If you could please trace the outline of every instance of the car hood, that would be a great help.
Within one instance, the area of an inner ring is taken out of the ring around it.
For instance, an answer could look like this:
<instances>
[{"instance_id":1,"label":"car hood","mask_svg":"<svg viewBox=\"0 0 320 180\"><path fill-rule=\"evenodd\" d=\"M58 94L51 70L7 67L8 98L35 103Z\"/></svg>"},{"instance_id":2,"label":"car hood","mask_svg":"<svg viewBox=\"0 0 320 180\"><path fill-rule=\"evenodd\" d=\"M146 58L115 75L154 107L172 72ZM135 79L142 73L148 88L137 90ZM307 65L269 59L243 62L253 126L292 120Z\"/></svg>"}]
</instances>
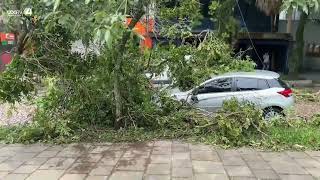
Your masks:
<instances>
[{"instance_id":1,"label":"car hood","mask_svg":"<svg viewBox=\"0 0 320 180\"><path fill-rule=\"evenodd\" d=\"M172 97L178 100L186 100L188 96L190 93L190 91L182 91L178 88L175 88L171 89L168 91L171 97Z\"/></svg>"}]
</instances>

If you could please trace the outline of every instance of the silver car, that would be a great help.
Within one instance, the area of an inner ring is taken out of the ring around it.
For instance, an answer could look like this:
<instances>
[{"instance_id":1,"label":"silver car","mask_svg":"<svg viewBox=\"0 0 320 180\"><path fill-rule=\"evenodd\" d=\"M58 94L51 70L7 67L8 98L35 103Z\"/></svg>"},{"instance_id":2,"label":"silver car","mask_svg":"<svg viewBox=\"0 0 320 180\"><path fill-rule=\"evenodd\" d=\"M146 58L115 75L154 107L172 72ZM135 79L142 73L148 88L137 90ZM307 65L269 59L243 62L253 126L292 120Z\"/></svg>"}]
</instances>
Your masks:
<instances>
[{"instance_id":1,"label":"silver car","mask_svg":"<svg viewBox=\"0 0 320 180\"><path fill-rule=\"evenodd\" d=\"M248 101L253 103L264 111L264 118L270 118L282 114L284 110L291 108L294 104L293 92L286 83L280 80L280 75L270 71L255 71L253 72L242 72L230 73L218 76L215 76L203 83L199 86L186 92L177 92L172 91L171 95L178 100L188 102L199 108L210 112L214 112L221 108L224 101L234 98L238 99L240 101Z\"/></svg>"}]
</instances>

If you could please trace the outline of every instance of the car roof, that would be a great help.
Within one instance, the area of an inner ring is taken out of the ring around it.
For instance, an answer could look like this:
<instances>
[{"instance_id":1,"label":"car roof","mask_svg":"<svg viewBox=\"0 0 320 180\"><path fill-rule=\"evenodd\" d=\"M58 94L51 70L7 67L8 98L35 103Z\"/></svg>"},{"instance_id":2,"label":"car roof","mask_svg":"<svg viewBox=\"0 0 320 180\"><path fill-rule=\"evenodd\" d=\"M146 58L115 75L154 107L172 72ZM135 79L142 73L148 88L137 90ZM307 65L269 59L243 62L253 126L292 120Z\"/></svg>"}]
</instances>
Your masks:
<instances>
[{"instance_id":1,"label":"car roof","mask_svg":"<svg viewBox=\"0 0 320 180\"><path fill-rule=\"evenodd\" d=\"M253 78L270 79L277 79L281 76L278 73L270 71L260 70L254 70L256 71L248 72L235 72L227 73L220 75L216 75L212 76L212 78L229 77L246 77Z\"/></svg>"}]
</instances>

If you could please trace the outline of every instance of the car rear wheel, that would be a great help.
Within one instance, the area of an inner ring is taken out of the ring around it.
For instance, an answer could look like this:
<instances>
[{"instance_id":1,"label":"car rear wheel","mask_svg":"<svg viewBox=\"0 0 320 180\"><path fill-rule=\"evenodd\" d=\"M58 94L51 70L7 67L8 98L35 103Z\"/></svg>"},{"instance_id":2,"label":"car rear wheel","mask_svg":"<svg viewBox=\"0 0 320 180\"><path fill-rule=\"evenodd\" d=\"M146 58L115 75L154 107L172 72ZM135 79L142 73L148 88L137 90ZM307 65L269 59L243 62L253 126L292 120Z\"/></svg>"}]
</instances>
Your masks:
<instances>
[{"instance_id":1,"label":"car rear wheel","mask_svg":"<svg viewBox=\"0 0 320 180\"><path fill-rule=\"evenodd\" d=\"M264 119L269 121L270 120L274 118L283 117L284 117L284 115L282 109L277 107L269 107L265 109L264 108L264 112L263 115Z\"/></svg>"}]
</instances>

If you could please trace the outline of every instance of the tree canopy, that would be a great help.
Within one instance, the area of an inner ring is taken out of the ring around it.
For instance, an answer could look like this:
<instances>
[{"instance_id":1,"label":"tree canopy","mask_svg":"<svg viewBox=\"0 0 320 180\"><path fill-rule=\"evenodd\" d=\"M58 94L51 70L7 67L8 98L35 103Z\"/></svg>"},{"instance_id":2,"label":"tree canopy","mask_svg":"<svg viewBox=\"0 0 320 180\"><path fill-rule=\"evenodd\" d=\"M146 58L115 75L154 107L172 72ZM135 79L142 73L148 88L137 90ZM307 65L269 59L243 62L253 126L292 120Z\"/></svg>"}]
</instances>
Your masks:
<instances>
[{"instance_id":1,"label":"tree canopy","mask_svg":"<svg viewBox=\"0 0 320 180\"><path fill-rule=\"evenodd\" d=\"M203 39L192 33L192 28L201 18L200 8L202 4L197 0L179 1L173 6L168 6L168 0L157 1L149 0L93 0L70 0L66 1L54 0L6 0L4 11L13 6L22 9L32 6L32 17L23 15L18 17L9 17L7 28L13 31L19 36L15 56L13 61L4 73L0 74L0 99L10 102L20 101L25 95L29 96L45 82L46 95L38 105L37 118L48 126L53 121L57 120L71 128L78 128L80 121L81 125L90 124L102 124L119 128L134 125L142 126L146 124L152 124L152 118L155 114L164 113L152 100L157 91L151 88L145 73L150 72L161 73L165 68L169 67L170 74L176 85L183 89L189 89L206 79L209 75L238 70L253 70L254 64L249 60L243 60L232 53L232 49L222 38L208 31ZM135 26L139 21L143 22L147 16L155 17L157 29L152 35L166 39L166 45L160 43L152 49L141 49L138 44L142 37L134 31ZM80 40L86 49L82 54L72 51L74 42ZM132 18L129 24L125 23L127 16ZM191 55L191 59L183 58L187 55ZM192 43L186 43L188 39L192 39ZM175 43L177 39L181 40L179 44Z\"/></svg>"}]
</instances>

